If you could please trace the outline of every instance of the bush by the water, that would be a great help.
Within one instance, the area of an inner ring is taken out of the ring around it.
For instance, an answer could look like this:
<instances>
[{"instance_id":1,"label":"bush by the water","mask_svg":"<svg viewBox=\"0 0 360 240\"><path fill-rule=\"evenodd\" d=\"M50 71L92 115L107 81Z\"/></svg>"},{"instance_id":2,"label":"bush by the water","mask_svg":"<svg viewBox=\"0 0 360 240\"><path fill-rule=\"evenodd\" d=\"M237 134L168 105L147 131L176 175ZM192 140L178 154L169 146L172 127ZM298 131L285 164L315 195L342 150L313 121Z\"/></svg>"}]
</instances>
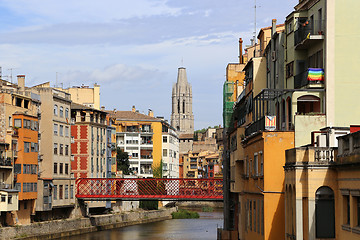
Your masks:
<instances>
[{"instance_id":1,"label":"bush by the water","mask_svg":"<svg viewBox=\"0 0 360 240\"><path fill-rule=\"evenodd\" d=\"M213 207L205 206L203 207L202 208L202 212L213 212L214 211Z\"/></svg>"},{"instance_id":2,"label":"bush by the water","mask_svg":"<svg viewBox=\"0 0 360 240\"><path fill-rule=\"evenodd\" d=\"M141 208L145 210L158 210L158 201L154 201L151 200L147 201L140 201L139 206Z\"/></svg>"},{"instance_id":3,"label":"bush by the water","mask_svg":"<svg viewBox=\"0 0 360 240\"><path fill-rule=\"evenodd\" d=\"M181 209L176 212L173 212L172 214L172 218L175 219L188 219L199 218L199 214L197 212L186 210Z\"/></svg>"}]
</instances>

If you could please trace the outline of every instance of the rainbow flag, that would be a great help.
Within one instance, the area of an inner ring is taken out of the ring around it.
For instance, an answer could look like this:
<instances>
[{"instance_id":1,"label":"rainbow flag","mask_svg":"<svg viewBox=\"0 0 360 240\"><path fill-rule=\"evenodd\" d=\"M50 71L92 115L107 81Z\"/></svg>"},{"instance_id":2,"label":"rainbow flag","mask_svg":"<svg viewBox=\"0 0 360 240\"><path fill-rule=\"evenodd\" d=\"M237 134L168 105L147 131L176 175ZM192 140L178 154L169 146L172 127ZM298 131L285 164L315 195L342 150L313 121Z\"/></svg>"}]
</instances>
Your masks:
<instances>
[{"instance_id":1,"label":"rainbow flag","mask_svg":"<svg viewBox=\"0 0 360 240\"><path fill-rule=\"evenodd\" d=\"M320 68L309 68L308 71L308 75L307 80L312 81L324 81L324 69Z\"/></svg>"}]
</instances>

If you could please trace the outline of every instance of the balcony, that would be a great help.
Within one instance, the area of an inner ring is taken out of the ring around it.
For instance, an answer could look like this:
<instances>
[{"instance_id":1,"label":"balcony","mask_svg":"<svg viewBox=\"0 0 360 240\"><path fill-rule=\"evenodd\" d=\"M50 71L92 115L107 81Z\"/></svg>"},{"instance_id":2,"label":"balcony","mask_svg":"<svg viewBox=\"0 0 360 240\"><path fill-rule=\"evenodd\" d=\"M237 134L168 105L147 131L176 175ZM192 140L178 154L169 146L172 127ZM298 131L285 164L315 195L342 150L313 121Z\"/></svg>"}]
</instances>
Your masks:
<instances>
[{"instance_id":1,"label":"balcony","mask_svg":"<svg viewBox=\"0 0 360 240\"><path fill-rule=\"evenodd\" d=\"M321 20L316 21L312 21L306 20L305 22L301 24L297 30L295 31L294 38L294 43L295 49L307 49L312 46L315 42L323 41L325 37L325 21L319 21Z\"/></svg>"},{"instance_id":2,"label":"balcony","mask_svg":"<svg viewBox=\"0 0 360 240\"><path fill-rule=\"evenodd\" d=\"M323 87L324 79L324 70L321 68L309 68L308 70L294 76L294 88L296 89L301 88L307 86L307 88L316 88Z\"/></svg>"},{"instance_id":3,"label":"balcony","mask_svg":"<svg viewBox=\"0 0 360 240\"><path fill-rule=\"evenodd\" d=\"M0 160L0 168L7 168L12 169L12 159L9 157L5 158L1 157Z\"/></svg>"},{"instance_id":4,"label":"balcony","mask_svg":"<svg viewBox=\"0 0 360 240\"><path fill-rule=\"evenodd\" d=\"M260 118L259 120L254 122L246 128L245 132L245 136L249 136L254 133L256 133L260 131L264 131L265 129L265 117Z\"/></svg>"},{"instance_id":5,"label":"balcony","mask_svg":"<svg viewBox=\"0 0 360 240\"><path fill-rule=\"evenodd\" d=\"M337 148L325 147L314 147L311 146L307 147L301 147L290 149L285 151L286 159L285 167L286 165L286 167L301 166L301 165L305 166L314 165L314 166L319 165L329 165L334 164L337 160L336 161L337 152Z\"/></svg>"}]
</instances>

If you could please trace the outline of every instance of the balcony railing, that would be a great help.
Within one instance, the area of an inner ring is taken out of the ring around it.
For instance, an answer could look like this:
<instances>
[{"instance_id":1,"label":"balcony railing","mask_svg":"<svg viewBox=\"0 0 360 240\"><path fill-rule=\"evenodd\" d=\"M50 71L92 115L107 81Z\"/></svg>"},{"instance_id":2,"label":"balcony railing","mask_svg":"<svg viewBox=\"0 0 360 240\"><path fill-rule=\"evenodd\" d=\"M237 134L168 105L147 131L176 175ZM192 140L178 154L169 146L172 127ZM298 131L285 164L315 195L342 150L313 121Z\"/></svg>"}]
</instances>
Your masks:
<instances>
[{"instance_id":1,"label":"balcony railing","mask_svg":"<svg viewBox=\"0 0 360 240\"><path fill-rule=\"evenodd\" d=\"M0 158L0 166L12 166L12 162L11 158Z\"/></svg>"},{"instance_id":2,"label":"balcony railing","mask_svg":"<svg viewBox=\"0 0 360 240\"><path fill-rule=\"evenodd\" d=\"M307 20L299 26L299 27L295 32L294 37L295 39L294 44L295 46L301 43L305 40L307 39L311 39L313 35L322 36L325 34L325 21L315 20L312 22L308 20Z\"/></svg>"},{"instance_id":3,"label":"balcony railing","mask_svg":"<svg viewBox=\"0 0 360 240\"><path fill-rule=\"evenodd\" d=\"M335 161L335 152L334 148L325 148L317 147L315 150L314 159L315 157L314 161L320 163L331 163Z\"/></svg>"},{"instance_id":4,"label":"balcony railing","mask_svg":"<svg viewBox=\"0 0 360 240\"><path fill-rule=\"evenodd\" d=\"M321 68L309 68L308 70L296 75L294 78L294 88L300 88L308 85L309 84L314 84L323 83L324 79L324 70Z\"/></svg>"},{"instance_id":5,"label":"balcony railing","mask_svg":"<svg viewBox=\"0 0 360 240\"><path fill-rule=\"evenodd\" d=\"M247 127L245 131L245 135L248 136L259 131L264 131L265 129L265 117L263 117L253 123L251 125Z\"/></svg>"}]
</instances>

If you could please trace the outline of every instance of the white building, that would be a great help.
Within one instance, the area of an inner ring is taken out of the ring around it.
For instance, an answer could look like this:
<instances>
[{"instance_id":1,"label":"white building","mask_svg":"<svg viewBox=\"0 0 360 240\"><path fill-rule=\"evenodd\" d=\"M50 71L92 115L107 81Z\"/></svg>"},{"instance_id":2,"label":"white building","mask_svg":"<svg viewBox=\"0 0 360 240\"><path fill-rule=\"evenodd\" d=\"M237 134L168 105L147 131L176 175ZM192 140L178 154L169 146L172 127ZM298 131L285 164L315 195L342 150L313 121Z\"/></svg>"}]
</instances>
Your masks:
<instances>
[{"instance_id":1,"label":"white building","mask_svg":"<svg viewBox=\"0 0 360 240\"><path fill-rule=\"evenodd\" d=\"M162 140L162 153L163 173L163 177L166 178L179 178L179 137L177 133L173 127L172 127L167 123L163 125Z\"/></svg>"}]
</instances>

